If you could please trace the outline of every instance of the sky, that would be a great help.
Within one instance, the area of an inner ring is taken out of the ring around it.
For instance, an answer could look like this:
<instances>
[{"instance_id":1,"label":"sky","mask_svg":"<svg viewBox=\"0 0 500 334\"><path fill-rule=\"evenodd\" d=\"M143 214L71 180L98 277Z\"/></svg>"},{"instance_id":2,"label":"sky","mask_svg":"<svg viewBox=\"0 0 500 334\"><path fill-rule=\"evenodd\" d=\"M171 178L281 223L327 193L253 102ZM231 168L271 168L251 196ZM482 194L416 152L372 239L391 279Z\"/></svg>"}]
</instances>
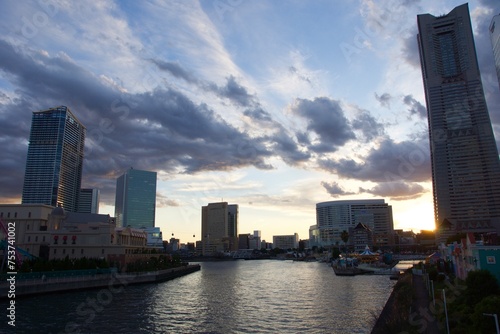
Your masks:
<instances>
[{"instance_id":1,"label":"sky","mask_svg":"<svg viewBox=\"0 0 500 334\"><path fill-rule=\"evenodd\" d=\"M0 5L0 203L20 203L32 113L65 104L87 128L82 187L101 189L100 213L114 215L116 179L131 167L158 172L156 225L162 229L164 240L173 236L186 243L201 239L201 206L222 201L239 205L239 234L261 230L262 238L272 243L272 236L297 233L300 239L307 239L310 226L316 224L315 203L354 199L383 199L392 206L395 228L416 231L434 228L430 159L426 110L416 36L418 14L445 15L463 1L399 0L318 0L112 1L1 1ZM488 31L492 17L500 12L500 1L470 1L469 5L482 81L498 146L500 135L500 94Z\"/></svg>"}]
</instances>

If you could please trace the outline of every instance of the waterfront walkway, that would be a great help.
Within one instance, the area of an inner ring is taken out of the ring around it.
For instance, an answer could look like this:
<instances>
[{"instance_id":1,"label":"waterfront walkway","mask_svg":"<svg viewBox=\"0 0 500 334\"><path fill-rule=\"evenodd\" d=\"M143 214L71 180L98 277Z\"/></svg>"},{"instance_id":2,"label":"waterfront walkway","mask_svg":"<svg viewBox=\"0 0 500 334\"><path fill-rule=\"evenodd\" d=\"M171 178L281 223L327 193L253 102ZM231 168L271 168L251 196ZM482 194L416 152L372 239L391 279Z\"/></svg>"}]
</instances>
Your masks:
<instances>
[{"instance_id":1,"label":"waterfront walkway","mask_svg":"<svg viewBox=\"0 0 500 334\"><path fill-rule=\"evenodd\" d=\"M414 315L413 321L417 322L419 326L418 326L424 333L431 334L438 334L440 333L437 321L431 312L430 307L432 300L429 296L429 292L426 288L426 284L424 280L422 275L416 275L414 274L412 279L413 283L414 298L412 304L412 311L411 315Z\"/></svg>"},{"instance_id":2,"label":"waterfront walkway","mask_svg":"<svg viewBox=\"0 0 500 334\"><path fill-rule=\"evenodd\" d=\"M396 308L397 291L393 291L390 296L385 306L377 320L372 330L371 334L376 334L399 333L393 326L399 323L401 326L400 333L408 333L402 329L412 325L419 333L434 334L440 334L440 332L437 321L431 312L430 306L432 302L426 287L425 281L421 275L412 274L412 282L413 298L412 300L410 316L407 324L401 324L400 320L393 318L399 314Z\"/></svg>"}]
</instances>

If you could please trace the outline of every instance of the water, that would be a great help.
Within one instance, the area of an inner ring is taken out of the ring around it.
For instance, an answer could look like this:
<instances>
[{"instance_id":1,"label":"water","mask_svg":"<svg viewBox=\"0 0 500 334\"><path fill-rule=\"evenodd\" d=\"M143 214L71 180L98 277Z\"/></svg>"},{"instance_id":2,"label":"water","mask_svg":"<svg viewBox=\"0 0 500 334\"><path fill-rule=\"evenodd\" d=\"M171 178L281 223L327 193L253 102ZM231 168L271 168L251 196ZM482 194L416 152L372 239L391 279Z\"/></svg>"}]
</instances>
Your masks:
<instances>
[{"instance_id":1,"label":"water","mask_svg":"<svg viewBox=\"0 0 500 334\"><path fill-rule=\"evenodd\" d=\"M127 286L119 288L71 292L16 299L16 333L218 333L369 333L392 290L394 283L388 276L371 276L337 277L326 263L265 260L253 261L204 262L200 271L174 280L157 284Z\"/></svg>"}]
</instances>

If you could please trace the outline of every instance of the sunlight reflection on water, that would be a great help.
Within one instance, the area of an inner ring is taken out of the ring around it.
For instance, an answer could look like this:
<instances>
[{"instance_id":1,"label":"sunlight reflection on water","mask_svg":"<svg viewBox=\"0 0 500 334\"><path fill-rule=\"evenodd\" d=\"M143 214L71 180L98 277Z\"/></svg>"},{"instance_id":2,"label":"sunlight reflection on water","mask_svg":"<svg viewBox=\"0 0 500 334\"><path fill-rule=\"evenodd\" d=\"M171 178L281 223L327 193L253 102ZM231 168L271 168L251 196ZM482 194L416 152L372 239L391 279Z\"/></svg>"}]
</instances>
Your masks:
<instances>
[{"instance_id":1,"label":"sunlight reflection on water","mask_svg":"<svg viewBox=\"0 0 500 334\"><path fill-rule=\"evenodd\" d=\"M78 311L78 306L89 298L96 298L97 291L93 290L19 299L18 310L18 333L27 332L64 333L67 323L75 323L80 333L300 333L370 333L375 316L379 314L390 294L394 283L388 276L375 275L371 276L337 277L326 263L264 260L256 261L241 261L204 262L200 271L174 280L158 284L127 286L122 292L115 295L110 303L94 313L95 317L89 322L90 315Z\"/></svg>"}]
</instances>

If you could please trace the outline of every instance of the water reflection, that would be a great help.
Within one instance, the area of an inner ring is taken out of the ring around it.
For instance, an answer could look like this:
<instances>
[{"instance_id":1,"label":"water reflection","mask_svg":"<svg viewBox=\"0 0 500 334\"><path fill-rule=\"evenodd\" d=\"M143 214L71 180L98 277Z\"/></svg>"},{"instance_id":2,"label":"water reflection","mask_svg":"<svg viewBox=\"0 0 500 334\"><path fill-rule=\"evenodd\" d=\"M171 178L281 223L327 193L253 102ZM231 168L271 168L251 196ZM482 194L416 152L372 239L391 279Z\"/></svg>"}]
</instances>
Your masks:
<instances>
[{"instance_id":1,"label":"water reflection","mask_svg":"<svg viewBox=\"0 0 500 334\"><path fill-rule=\"evenodd\" d=\"M374 323L374 316L380 312L391 292L394 281L383 275L344 277L337 277L329 266L323 263L263 260L259 261L203 262L201 271L171 281L153 285L128 286L120 293L113 295L113 300L101 310L95 312L95 316L90 322L77 311L79 305L86 302L88 298L95 298L98 292L93 290L19 299L19 325L17 333L51 333L65 332L65 326L71 322L78 324L77 329L82 333L108 333L112 332L137 333L310 333L369 333Z\"/></svg>"}]
</instances>

